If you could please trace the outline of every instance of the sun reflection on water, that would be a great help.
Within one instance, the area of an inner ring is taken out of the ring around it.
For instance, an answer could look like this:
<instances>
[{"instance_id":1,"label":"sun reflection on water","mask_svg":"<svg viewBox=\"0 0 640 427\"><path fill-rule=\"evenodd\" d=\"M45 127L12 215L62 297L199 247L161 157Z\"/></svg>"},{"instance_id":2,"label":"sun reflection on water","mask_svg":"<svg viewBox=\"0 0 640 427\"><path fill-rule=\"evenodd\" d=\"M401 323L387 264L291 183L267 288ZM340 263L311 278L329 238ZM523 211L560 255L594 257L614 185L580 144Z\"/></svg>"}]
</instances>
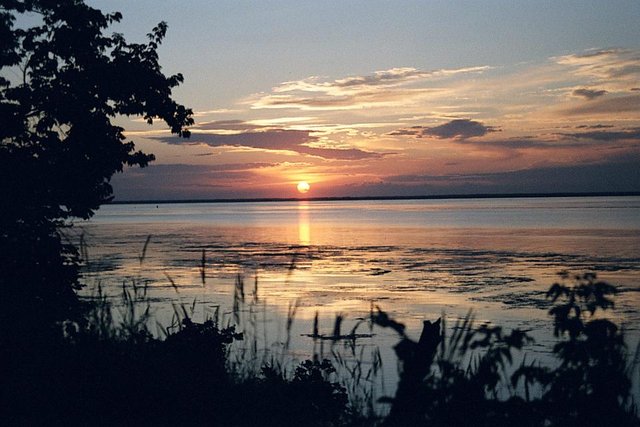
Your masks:
<instances>
[{"instance_id":1,"label":"sun reflection on water","mask_svg":"<svg viewBox=\"0 0 640 427\"><path fill-rule=\"evenodd\" d=\"M309 203L306 201L300 201L297 208L298 210L298 218L299 244L305 246L309 246L311 243L311 235L309 217Z\"/></svg>"},{"instance_id":2,"label":"sun reflection on water","mask_svg":"<svg viewBox=\"0 0 640 427\"><path fill-rule=\"evenodd\" d=\"M597 267L602 279L636 291L640 268L636 251L640 240L639 199L584 199L576 200L489 200L437 202L427 201L329 202L309 201L232 204L178 204L158 209L147 205L107 205L101 219L85 225L91 257L84 272L84 280L98 282L116 294L125 280L151 284L159 301L166 301L169 320L173 314L171 300L195 298L204 305L230 307L236 274L260 278L260 300L270 302L270 313L284 318L293 300L301 307L297 315L304 333L308 333L315 311L330 324L337 313L348 313L352 319L367 317L372 302L407 323L408 333L419 333L423 319L435 319L445 311L448 319L463 317L472 308L480 321L490 321L505 327L525 327L533 321L546 325L548 318L544 294L560 269L569 267L577 273ZM629 324L637 324L640 292L624 292L616 300L616 315ZM204 248L207 262L206 287L201 287L198 263ZM142 263L141 250L148 235L153 236ZM497 203L510 213L493 217ZM170 284L168 277L180 287L179 296ZM561 216L574 222L560 224L556 219ZM639 332L635 328L631 334L636 344ZM593 202L603 206L594 210Z\"/></svg>"}]
</instances>

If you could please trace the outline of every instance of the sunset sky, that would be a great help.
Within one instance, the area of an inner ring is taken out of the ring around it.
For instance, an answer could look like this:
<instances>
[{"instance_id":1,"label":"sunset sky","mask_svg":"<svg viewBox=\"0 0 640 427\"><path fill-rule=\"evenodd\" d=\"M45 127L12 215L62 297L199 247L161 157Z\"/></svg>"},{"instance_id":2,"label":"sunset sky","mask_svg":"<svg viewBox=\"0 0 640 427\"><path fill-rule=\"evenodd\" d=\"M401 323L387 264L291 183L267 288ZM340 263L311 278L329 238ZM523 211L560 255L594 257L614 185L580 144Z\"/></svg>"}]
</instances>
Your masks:
<instances>
[{"instance_id":1,"label":"sunset sky","mask_svg":"<svg viewBox=\"0 0 640 427\"><path fill-rule=\"evenodd\" d=\"M143 121L119 120L137 147L155 154L158 160L147 169L131 169L113 178L116 200L163 199L297 197L296 183L307 180L311 186L308 197L582 191L640 191L640 1L284 1L88 1L104 11L122 11L123 22L111 28L133 41L142 41L146 33L162 19L170 28L160 54L165 73L183 73L186 82L174 92L176 100L194 109L196 122L189 140L174 138L162 125L147 126Z\"/></svg>"}]
</instances>

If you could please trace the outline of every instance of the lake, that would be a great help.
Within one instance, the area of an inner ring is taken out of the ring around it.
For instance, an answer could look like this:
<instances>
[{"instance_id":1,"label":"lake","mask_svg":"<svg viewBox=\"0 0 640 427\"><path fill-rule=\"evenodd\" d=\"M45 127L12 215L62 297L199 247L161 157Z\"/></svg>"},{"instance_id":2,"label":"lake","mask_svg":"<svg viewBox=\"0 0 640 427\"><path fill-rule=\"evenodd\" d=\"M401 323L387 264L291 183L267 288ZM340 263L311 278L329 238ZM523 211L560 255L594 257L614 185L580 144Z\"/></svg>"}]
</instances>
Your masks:
<instances>
[{"instance_id":1,"label":"lake","mask_svg":"<svg viewBox=\"0 0 640 427\"><path fill-rule=\"evenodd\" d=\"M640 197L561 197L557 198L523 198L363 201L321 201L139 204L114 204L103 206L92 220L75 224L84 234L89 259L84 269L88 294L98 282L110 293L117 294L124 283L147 283L155 314L161 323L169 323L175 302L194 307L196 321L208 317L218 306L228 322L232 322L233 298L237 276L244 278L246 297L259 306L264 329L263 345L283 341L288 310L297 306L292 332L291 353L303 357L310 352L311 340L301 335L312 332L312 320L318 312L321 333L331 334L335 315L343 315L345 332L368 314L374 304L407 325L410 336L419 337L422 320L446 316L449 326L472 310L478 323L489 322L505 327L529 329L537 341L527 351L542 359L548 354L552 338L546 291L564 269L573 274L596 272L599 278L619 286L615 310L606 314L624 326L630 345L635 345L640 335ZM384 348L383 357L395 368L391 346L397 340L390 331L378 330L370 341ZM204 249L206 279L203 284L200 269ZM149 235L150 239L141 262L142 250Z\"/></svg>"}]
</instances>

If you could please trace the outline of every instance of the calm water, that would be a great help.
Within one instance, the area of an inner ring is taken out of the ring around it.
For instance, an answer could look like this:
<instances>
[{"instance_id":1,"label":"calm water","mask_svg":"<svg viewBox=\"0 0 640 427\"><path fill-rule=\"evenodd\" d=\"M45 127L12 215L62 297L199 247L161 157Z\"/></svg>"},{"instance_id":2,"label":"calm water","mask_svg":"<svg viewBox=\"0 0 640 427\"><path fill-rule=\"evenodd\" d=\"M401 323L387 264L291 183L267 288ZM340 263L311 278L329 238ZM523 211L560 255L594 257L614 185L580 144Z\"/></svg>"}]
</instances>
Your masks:
<instances>
[{"instance_id":1,"label":"calm water","mask_svg":"<svg viewBox=\"0 0 640 427\"><path fill-rule=\"evenodd\" d=\"M107 289L117 293L124 281L149 282L158 319L167 319L172 310L171 302L191 303L196 299L196 316L205 316L218 304L229 315L236 274L241 274L247 282L247 294L254 298L254 280L259 281L255 298L264 306L264 320L274 340L282 336L282 320L291 304L298 304L293 335L311 332L311 320L317 311L320 315L322 332L329 333L335 314L343 314L352 321L369 313L372 302L406 324L417 338L422 319L436 319L444 313L450 321L462 317L472 308L479 322L488 321L504 326L531 329L538 342L528 350L543 357L551 340L545 293L561 269L577 273L592 271L620 288L615 310L608 315L625 325L631 343L638 342L640 318L640 197L597 197L591 198L561 198L243 203L205 204L107 205L89 222L81 223L90 256L85 279L90 286L98 281ZM384 331L376 332L377 344L389 347L396 339ZM203 287L198 266L204 249L206 260L206 281ZM310 341L300 337L293 348L303 354ZM143 263L139 258L147 236L152 236ZM168 276L178 285L178 293L170 286Z\"/></svg>"}]
</instances>

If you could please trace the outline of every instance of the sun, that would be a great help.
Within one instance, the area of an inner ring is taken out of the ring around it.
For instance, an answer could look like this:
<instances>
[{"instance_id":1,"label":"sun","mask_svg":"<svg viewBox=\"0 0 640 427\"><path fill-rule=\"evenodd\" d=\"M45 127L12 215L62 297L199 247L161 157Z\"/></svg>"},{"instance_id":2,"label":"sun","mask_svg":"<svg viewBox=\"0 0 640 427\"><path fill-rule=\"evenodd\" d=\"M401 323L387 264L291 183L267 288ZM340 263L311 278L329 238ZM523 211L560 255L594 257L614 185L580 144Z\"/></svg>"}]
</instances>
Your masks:
<instances>
[{"instance_id":1,"label":"sun","mask_svg":"<svg viewBox=\"0 0 640 427\"><path fill-rule=\"evenodd\" d=\"M297 184L297 190L301 193L307 193L310 189L310 185L309 183L305 181L302 181Z\"/></svg>"}]
</instances>

